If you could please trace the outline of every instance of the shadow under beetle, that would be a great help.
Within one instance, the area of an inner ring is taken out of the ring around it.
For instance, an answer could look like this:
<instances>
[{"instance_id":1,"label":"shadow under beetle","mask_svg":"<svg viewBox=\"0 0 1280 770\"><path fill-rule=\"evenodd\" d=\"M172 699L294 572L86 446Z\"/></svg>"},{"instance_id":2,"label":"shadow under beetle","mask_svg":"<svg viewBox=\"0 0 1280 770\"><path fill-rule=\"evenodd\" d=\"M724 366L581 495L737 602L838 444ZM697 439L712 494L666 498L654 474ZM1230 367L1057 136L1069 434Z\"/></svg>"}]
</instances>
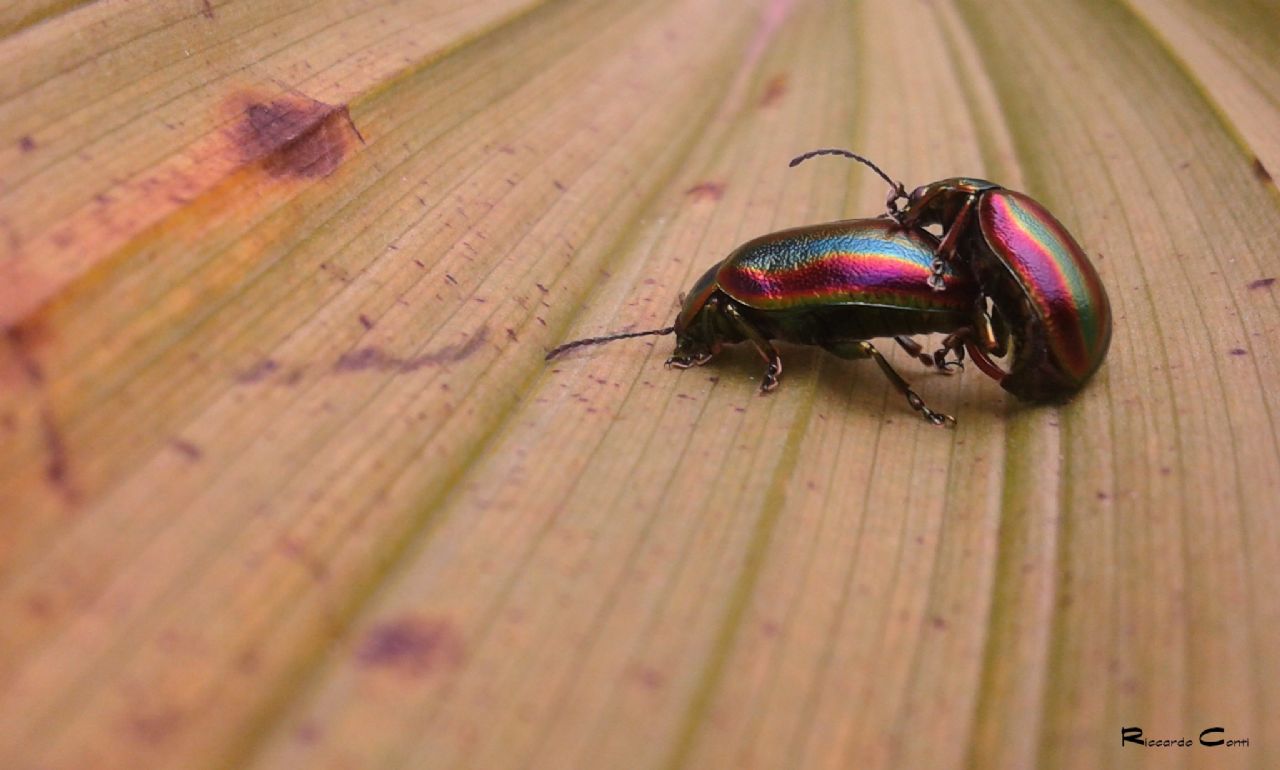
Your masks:
<instances>
[{"instance_id":1,"label":"shadow under beetle","mask_svg":"<svg viewBox=\"0 0 1280 770\"><path fill-rule=\"evenodd\" d=\"M923 229L906 229L888 217L875 219L847 220L780 231L751 240L711 267L693 284L672 327L614 334L569 342L548 352L548 360L572 348L636 336L676 334L676 348L666 365L682 368L707 364L727 343L750 342L767 364L759 391L766 394L777 386L783 363L771 340L818 346L842 358L872 358L911 407L934 425L954 424L953 418L931 410L867 339L892 336L916 358L945 372L960 365L964 345L976 336L990 340L990 348L1003 349L973 279L946 266L934 267L939 240ZM948 333L939 350L929 355L908 334ZM935 292L928 280L936 273L942 289ZM955 353L956 360L947 361L947 353Z\"/></svg>"},{"instance_id":2,"label":"shadow under beetle","mask_svg":"<svg viewBox=\"0 0 1280 770\"><path fill-rule=\"evenodd\" d=\"M944 229L929 285L943 291L942 277L946 266L970 274L1007 323L1014 350L1009 371L1001 370L978 346L968 346L975 363L1005 389L1024 400L1043 402L1063 400L1078 391L1100 366L1108 350L1113 329L1109 299L1098 273L1081 247L1062 224L1038 202L1024 194L984 180L962 177L947 179L920 186L909 194L869 160L846 150L826 149L803 154L791 162L792 166L817 155L837 155L863 162L888 182L892 188L887 204L889 215L906 228L917 229L938 224ZM904 209L896 207L899 199L907 200Z\"/></svg>"}]
</instances>

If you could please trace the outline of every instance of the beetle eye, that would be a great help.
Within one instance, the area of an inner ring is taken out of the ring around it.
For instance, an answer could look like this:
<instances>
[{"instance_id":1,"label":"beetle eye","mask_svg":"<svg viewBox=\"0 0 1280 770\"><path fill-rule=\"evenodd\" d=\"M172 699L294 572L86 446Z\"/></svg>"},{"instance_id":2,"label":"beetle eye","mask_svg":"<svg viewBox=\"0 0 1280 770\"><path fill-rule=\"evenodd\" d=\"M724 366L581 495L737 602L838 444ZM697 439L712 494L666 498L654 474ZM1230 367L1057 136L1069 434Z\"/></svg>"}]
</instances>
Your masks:
<instances>
[{"instance_id":1,"label":"beetle eye","mask_svg":"<svg viewBox=\"0 0 1280 770\"><path fill-rule=\"evenodd\" d=\"M919 203L924 196L926 186L921 186L914 189L911 193L908 200L908 205L913 206Z\"/></svg>"}]
</instances>

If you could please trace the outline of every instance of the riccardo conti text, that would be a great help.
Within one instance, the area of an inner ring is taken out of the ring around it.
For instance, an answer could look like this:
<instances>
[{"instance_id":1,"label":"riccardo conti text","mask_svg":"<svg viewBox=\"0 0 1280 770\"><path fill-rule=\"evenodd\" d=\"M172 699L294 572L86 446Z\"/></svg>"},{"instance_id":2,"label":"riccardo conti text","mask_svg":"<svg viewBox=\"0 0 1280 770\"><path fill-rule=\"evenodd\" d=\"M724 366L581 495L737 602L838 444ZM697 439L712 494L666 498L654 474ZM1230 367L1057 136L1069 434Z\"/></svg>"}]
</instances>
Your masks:
<instances>
[{"instance_id":1,"label":"riccardo conti text","mask_svg":"<svg viewBox=\"0 0 1280 770\"><path fill-rule=\"evenodd\" d=\"M1230 747L1249 747L1249 738L1228 737L1225 728L1218 726L1203 729L1196 738L1144 738L1142 727L1121 727L1122 747L1131 745L1146 748L1195 747L1225 748Z\"/></svg>"}]
</instances>

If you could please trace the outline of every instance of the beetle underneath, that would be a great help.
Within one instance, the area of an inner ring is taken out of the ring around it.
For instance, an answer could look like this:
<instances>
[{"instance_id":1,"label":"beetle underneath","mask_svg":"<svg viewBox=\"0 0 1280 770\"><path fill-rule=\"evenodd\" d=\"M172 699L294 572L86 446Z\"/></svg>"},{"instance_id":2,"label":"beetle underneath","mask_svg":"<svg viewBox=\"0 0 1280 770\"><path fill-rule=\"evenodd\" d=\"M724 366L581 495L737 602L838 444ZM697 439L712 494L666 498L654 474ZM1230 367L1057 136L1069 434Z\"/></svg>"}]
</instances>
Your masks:
<instances>
[{"instance_id":1,"label":"beetle underneath","mask_svg":"<svg viewBox=\"0 0 1280 770\"><path fill-rule=\"evenodd\" d=\"M922 229L905 229L889 218L842 221L781 231L751 240L706 271L691 288L673 325L662 329L614 334L566 343L547 353L548 360L577 347L637 336L676 334L676 347L666 364L680 369L706 364L727 344L749 342L766 364L759 391L766 394L777 386L783 364L772 340L817 346L845 359L872 358L913 409L934 425L954 424L953 418L931 409L868 340L878 337L892 337L914 357L945 372L960 366L966 344L980 339L985 349L1003 350L1004 327L998 313L990 314L974 283L962 273L943 268L943 291L935 292L928 285L939 240ZM927 354L909 335L937 332L948 334L937 352Z\"/></svg>"}]
</instances>

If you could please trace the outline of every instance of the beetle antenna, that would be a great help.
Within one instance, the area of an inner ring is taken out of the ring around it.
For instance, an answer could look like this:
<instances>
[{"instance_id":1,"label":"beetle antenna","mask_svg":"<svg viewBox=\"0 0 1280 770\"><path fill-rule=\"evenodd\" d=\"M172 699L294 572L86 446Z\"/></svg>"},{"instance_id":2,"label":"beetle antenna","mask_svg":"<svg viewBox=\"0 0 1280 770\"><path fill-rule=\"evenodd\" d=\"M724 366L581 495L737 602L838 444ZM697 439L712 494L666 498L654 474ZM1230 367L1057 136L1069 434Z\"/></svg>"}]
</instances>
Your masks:
<instances>
[{"instance_id":1,"label":"beetle antenna","mask_svg":"<svg viewBox=\"0 0 1280 770\"><path fill-rule=\"evenodd\" d=\"M824 155L835 155L849 158L859 162L869 167L890 185L892 194L887 203L891 215L896 220L900 220L900 213L895 202L900 198L906 199L908 196L902 183L894 180L872 161L862 156L847 150L835 148L827 148L807 152L792 159L788 167L794 167L811 158Z\"/></svg>"},{"instance_id":2,"label":"beetle antenna","mask_svg":"<svg viewBox=\"0 0 1280 770\"><path fill-rule=\"evenodd\" d=\"M554 348L547 353L544 360L550 360L569 350L584 346L599 344L619 339L653 335L660 336L674 333L676 327L670 326L665 328L634 332L615 333L603 336L580 339L563 344Z\"/></svg>"}]
</instances>

